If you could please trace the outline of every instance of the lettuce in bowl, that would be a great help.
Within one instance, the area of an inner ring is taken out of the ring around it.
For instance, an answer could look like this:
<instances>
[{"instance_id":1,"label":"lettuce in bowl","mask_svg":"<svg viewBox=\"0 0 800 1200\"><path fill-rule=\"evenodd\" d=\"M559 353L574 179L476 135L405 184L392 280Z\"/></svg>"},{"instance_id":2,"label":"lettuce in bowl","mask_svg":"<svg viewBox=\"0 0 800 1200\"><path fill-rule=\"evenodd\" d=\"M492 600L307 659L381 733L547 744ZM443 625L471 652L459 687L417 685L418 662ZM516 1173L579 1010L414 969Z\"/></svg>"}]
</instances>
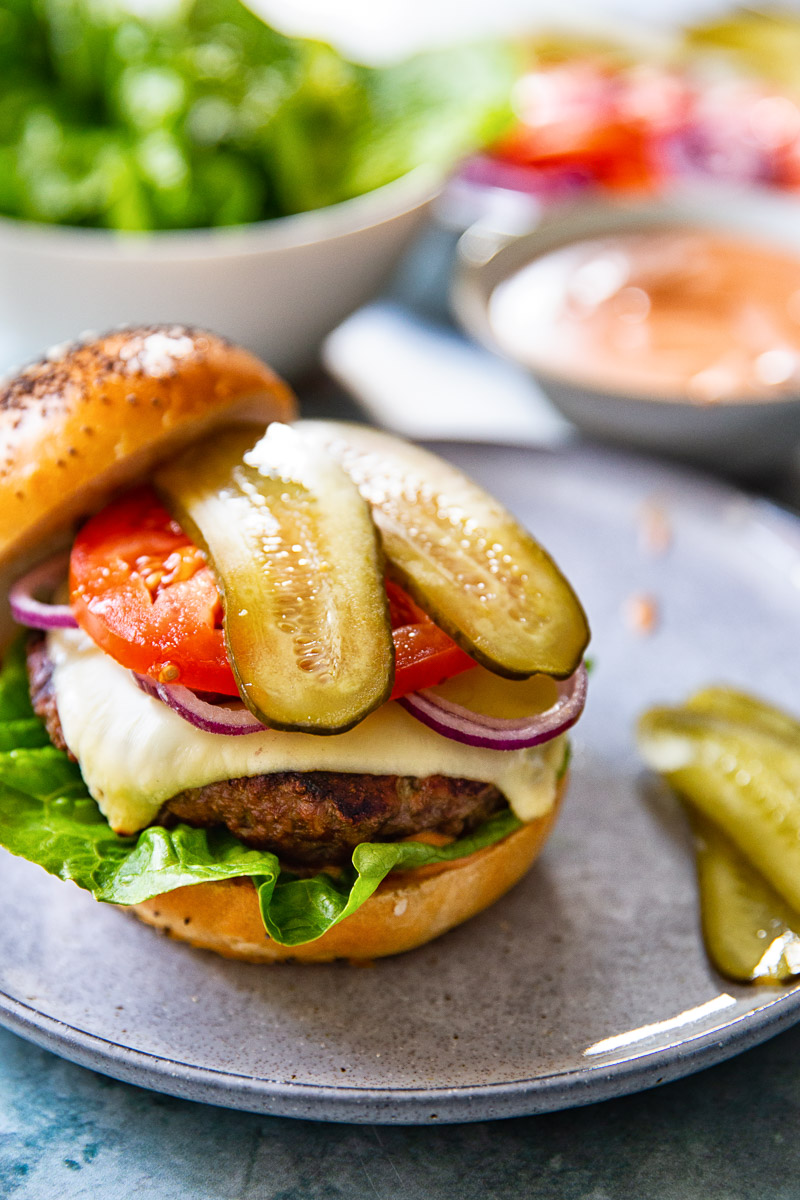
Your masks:
<instances>
[{"instance_id":1,"label":"lettuce in bowl","mask_svg":"<svg viewBox=\"0 0 800 1200\"><path fill-rule=\"evenodd\" d=\"M0 0L0 213L27 221L137 231L240 225L325 207L379 188L424 164L445 170L460 157L497 136L511 120L510 95L517 68L516 55L505 45L488 42L418 55L401 63L376 68L351 62L322 42L285 36L262 21L239 0L194 0L161 6L149 16L139 15L121 0Z\"/></svg>"}]
</instances>

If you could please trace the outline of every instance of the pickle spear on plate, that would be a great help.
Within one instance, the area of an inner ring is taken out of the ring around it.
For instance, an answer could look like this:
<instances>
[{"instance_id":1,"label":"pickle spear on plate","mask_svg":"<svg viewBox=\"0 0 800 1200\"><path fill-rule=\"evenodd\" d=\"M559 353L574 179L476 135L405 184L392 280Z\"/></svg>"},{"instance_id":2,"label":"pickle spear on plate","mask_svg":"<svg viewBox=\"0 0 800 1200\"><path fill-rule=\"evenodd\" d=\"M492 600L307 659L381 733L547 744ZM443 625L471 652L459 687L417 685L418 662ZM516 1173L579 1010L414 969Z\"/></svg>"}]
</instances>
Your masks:
<instances>
[{"instance_id":1,"label":"pickle spear on plate","mask_svg":"<svg viewBox=\"0 0 800 1200\"><path fill-rule=\"evenodd\" d=\"M693 711L724 719L744 727L745 736L752 727L789 743L800 755L800 722L789 714L750 695L730 687L712 686L703 689L692 695L685 706Z\"/></svg>"},{"instance_id":2,"label":"pickle spear on plate","mask_svg":"<svg viewBox=\"0 0 800 1200\"><path fill-rule=\"evenodd\" d=\"M439 625L475 659L494 673L516 679L542 673L561 680L571 675L579 665L590 636L586 618L577 596L548 554L499 502L454 467L428 452L380 431L346 423L302 420L294 426L333 454L349 473L370 505L390 564L404 586Z\"/></svg>"},{"instance_id":3,"label":"pickle spear on plate","mask_svg":"<svg viewBox=\"0 0 800 1200\"><path fill-rule=\"evenodd\" d=\"M704 933L710 956L723 973L738 980L785 980L800 972L800 724L786 713L742 692L716 686L697 693L681 708L653 708L640 719L638 734L640 750L650 766L660 772L688 805L698 847L698 866Z\"/></svg>"},{"instance_id":4,"label":"pickle spear on plate","mask_svg":"<svg viewBox=\"0 0 800 1200\"><path fill-rule=\"evenodd\" d=\"M785 982L800 974L800 914L791 908L722 831L715 824L687 805L687 809L695 840L703 935L708 953L718 970L727 977L742 982Z\"/></svg>"},{"instance_id":5,"label":"pickle spear on plate","mask_svg":"<svg viewBox=\"0 0 800 1200\"><path fill-rule=\"evenodd\" d=\"M244 705L264 723L278 729L338 734L352 727L389 697L394 676L394 657L381 553L369 510L350 478L330 456L289 426L274 423L254 446L259 430L235 430L198 445L159 472L155 482L162 499L178 521L207 552L222 597L227 651Z\"/></svg>"},{"instance_id":6,"label":"pickle spear on plate","mask_svg":"<svg viewBox=\"0 0 800 1200\"><path fill-rule=\"evenodd\" d=\"M800 909L800 738L795 745L777 738L754 723L748 724L689 709L653 709L642 718L639 728L639 745L648 764L663 774L669 783L695 807L722 828L747 857L793 907Z\"/></svg>"}]
</instances>

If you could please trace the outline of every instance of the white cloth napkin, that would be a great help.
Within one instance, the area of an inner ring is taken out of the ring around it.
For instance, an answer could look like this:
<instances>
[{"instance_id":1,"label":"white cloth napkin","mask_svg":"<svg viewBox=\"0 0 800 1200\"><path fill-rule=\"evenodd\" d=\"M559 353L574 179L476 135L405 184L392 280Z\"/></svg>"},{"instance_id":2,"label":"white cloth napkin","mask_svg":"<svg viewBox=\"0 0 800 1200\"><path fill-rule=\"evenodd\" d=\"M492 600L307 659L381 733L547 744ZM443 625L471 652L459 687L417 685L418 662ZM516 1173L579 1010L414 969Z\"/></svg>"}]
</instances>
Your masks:
<instances>
[{"instance_id":1,"label":"white cloth napkin","mask_svg":"<svg viewBox=\"0 0 800 1200\"><path fill-rule=\"evenodd\" d=\"M323 348L323 361L330 374L354 396L372 420L394 432L416 440L452 440L553 447L562 444L574 436L571 426L556 412L532 379L520 368L471 343L453 330L427 323L399 305L381 301L357 311L329 336Z\"/></svg>"}]
</instances>

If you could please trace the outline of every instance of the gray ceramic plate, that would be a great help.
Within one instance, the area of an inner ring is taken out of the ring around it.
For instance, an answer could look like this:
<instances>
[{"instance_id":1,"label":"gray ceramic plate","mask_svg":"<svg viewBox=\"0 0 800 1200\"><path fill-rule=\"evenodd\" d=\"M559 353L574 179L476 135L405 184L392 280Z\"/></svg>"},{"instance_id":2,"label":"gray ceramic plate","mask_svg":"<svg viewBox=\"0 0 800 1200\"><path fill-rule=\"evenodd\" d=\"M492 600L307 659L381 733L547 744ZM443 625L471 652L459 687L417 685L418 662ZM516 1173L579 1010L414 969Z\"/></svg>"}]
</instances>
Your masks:
<instances>
[{"instance_id":1,"label":"gray ceramic plate","mask_svg":"<svg viewBox=\"0 0 800 1200\"><path fill-rule=\"evenodd\" d=\"M640 771L631 737L635 714L653 701L676 700L702 681L728 679L790 706L797 701L797 647L800 642L800 527L788 517L705 480L638 459L586 448L558 456L518 450L449 447L447 453L500 495L550 546L585 598L593 625L596 661L587 711L576 732L572 786L562 819L543 857L525 882L493 909L433 945L372 968L237 965L174 943L23 862L4 856L0 878L0 1018L9 1028L66 1057L115 1077L173 1094L254 1111L331 1120L422 1123L506 1117L586 1103L676 1078L754 1044L800 1018L800 986L783 990L729 986L708 968L699 936L693 870L686 834L673 802ZM631 620L632 597L649 596L660 614L656 630L645 636ZM672 547L657 554L652 534L664 532L664 517L672 532Z\"/></svg>"}]
</instances>

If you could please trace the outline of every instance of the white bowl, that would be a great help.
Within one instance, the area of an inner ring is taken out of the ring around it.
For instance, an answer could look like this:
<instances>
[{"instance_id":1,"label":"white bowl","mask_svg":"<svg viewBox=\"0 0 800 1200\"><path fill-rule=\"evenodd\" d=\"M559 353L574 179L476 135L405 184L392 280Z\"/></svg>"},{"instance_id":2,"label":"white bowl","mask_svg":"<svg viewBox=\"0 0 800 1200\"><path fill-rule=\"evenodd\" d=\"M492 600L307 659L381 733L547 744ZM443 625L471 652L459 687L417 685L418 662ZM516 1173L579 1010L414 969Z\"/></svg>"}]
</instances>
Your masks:
<instances>
[{"instance_id":1,"label":"white bowl","mask_svg":"<svg viewBox=\"0 0 800 1200\"><path fill-rule=\"evenodd\" d=\"M101 230L41 225L0 218L0 366L7 368L40 355L49 347L90 330L102 331L123 324L174 322L208 327L257 352L282 374L294 375L314 363L323 336L380 288L441 187L441 177L424 166L372 192L328 208L233 228L124 234Z\"/></svg>"},{"instance_id":2,"label":"white bowl","mask_svg":"<svg viewBox=\"0 0 800 1200\"><path fill-rule=\"evenodd\" d=\"M610 200L592 197L550 210L532 229L520 234L494 231L483 224L465 232L459 244L458 262L451 299L458 318L472 335L498 353L504 353L494 334L489 315L491 296L498 284L531 261L559 247L588 238L646 230L692 227L745 236L800 257L800 203L797 198L770 191L700 187L681 189L659 199ZM686 395L660 397L605 390L523 363L558 409L581 430L591 436L665 454L743 476L787 465L800 441L800 389L768 397L747 397L711 405L698 404Z\"/></svg>"}]
</instances>

